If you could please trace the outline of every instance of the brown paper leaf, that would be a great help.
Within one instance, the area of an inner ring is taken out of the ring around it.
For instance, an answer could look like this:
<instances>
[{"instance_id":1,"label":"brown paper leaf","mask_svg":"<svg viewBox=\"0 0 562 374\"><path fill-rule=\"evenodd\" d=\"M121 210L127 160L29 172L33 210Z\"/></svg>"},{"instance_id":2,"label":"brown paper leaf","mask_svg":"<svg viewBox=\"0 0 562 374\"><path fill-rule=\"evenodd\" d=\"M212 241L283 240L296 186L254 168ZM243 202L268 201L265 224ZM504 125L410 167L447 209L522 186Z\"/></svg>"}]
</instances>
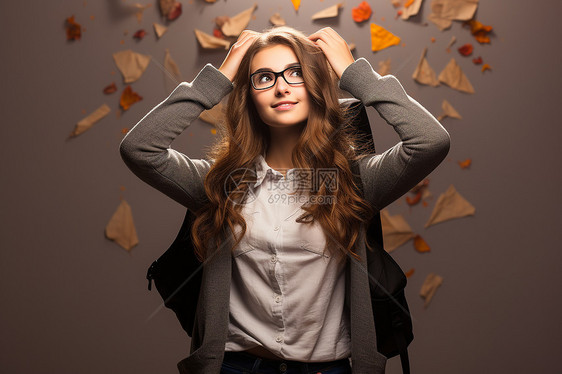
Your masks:
<instances>
[{"instance_id":1,"label":"brown paper leaf","mask_svg":"<svg viewBox=\"0 0 562 374\"><path fill-rule=\"evenodd\" d=\"M103 118L111 112L110 107L105 104L101 106L89 115L78 122L73 132L68 137L74 137L86 131L90 128L97 122Z\"/></svg>"},{"instance_id":2,"label":"brown paper leaf","mask_svg":"<svg viewBox=\"0 0 562 374\"><path fill-rule=\"evenodd\" d=\"M413 79L417 81L418 83L428 85L435 87L439 85L439 81L437 79L435 71L431 67L426 58L427 46L423 51L419 62L413 74Z\"/></svg>"},{"instance_id":3,"label":"brown paper leaf","mask_svg":"<svg viewBox=\"0 0 562 374\"><path fill-rule=\"evenodd\" d=\"M237 37L248 25L251 19L253 13L257 6L255 3L252 7L245 10L230 18L222 25L221 29L222 33L226 36L232 36Z\"/></svg>"},{"instance_id":4,"label":"brown paper leaf","mask_svg":"<svg viewBox=\"0 0 562 374\"><path fill-rule=\"evenodd\" d=\"M120 200L122 201L106 226L105 230L105 234L107 238L112 240L125 249L129 250L139 243L133 220L131 208L125 200Z\"/></svg>"},{"instance_id":5,"label":"brown paper leaf","mask_svg":"<svg viewBox=\"0 0 562 374\"><path fill-rule=\"evenodd\" d=\"M219 103L209 110L206 110L201 113L199 117L202 120L208 123L216 126L225 122L225 116L224 109L222 103Z\"/></svg>"},{"instance_id":6,"label":"brown paper leaf","mask_svg":"<svg viewBox=\"0 0 562 374\"><path fill-rule=\"evenodd\" d=\"M456 190L453 185L450 185L446 192L440 195L436 203L432 213L428 221L425 225L426 228L432 225L445 221L475 214L475 207L460 195Z\"/></svg>"},{"instance_id":7,"label":"brown paper leaf","mask_svg":"<svg viewBox=\"0 0 562 374\"><path fill-rule=\"evenodd\" d=\"M414 247L418 252L423 253L430 252L431 250L430 246L427 243L420 235L415 235L414 240Z\"/></svg>"},{"instance_id":8,"label":"brown paper leaf","mask_svg":"<svg viewBox=\"0 0 562 374\"><path fill-rule=\"evenodd\" d=\"M142 75L148 66L151 59L151 57L147 55L136 53L131 50L125 50L113 54L114 60L118 68L122 74L125 83L131 83L139 79Z\"/></svg>"},{"instance_id":9,"label":"brown paper leaf","mask_svg":"<svg viewBox=\"0 0 562 374\"><path fill-rule=\"evenodd\" d=\"M203 48L208 49L214 49L223 48L227 50L230 48L230 42L226 40L215 37L209 34L203 32L197 29L194 29L195 34L198 41Z\"/></svg>"},{"instance_id":10,"label":"brown paper leaf","mask_svg":"<svg viewBox=\"0 0 562 374\"><path fill-rule=\"evenodd\" d=\"M420 292L420 296L425 300L424 307L426 308L429 304L434 295L443 282L443 278L435 273L430 273L425 280L421 288Z\"/></svg>"},{"instance_id":11,"label":"brown paper leaf","mask_svg":"<svg viewBox=\"0 0 562 374\"><path fill-rule=\"evenodd\" d=\"M127 110L131 107L130 106L137 102L142 100L142 97L135 92L133 91L131 86L126 86L120 98L120 106L124 109L122 110Z\"/></svg>"},{"instance_id":12,"label":"brown paper leaf","mask_svg":"<svg viewBox=\"0 0 562 374\"><path fill-rule=\"evenodd\" d=\"M468 79L453 57L444 69L438 76L439 81L446 84L452 88L462 92L471 93L475 92L473 87Z\"/></svg>"},{"instance_id":13,"label":"brown paper leaf","mask_svg":"<svg viewBox=\"0 0 562 374\"><path fill-rule=\"evenodd\" d=\"M381 220L383 235L384 247L387 252L391 252L405 243L415 236L411 228L404 218L400 215L391 216L385 208L381 212Z\"/></svg>"},{"instance_id":14,"label":"brown paper leaf","mask_svg":"<svg viewBox=\"0 0 562 374\"><path fill-rule=\"evenodd\" d=\"M338 3L328 8L322 10L312 15L311 19L314 20L320 19L337 17L339 12L339 9L344 6L343 5L342 3Z\"/></svg>"}]
</instances>

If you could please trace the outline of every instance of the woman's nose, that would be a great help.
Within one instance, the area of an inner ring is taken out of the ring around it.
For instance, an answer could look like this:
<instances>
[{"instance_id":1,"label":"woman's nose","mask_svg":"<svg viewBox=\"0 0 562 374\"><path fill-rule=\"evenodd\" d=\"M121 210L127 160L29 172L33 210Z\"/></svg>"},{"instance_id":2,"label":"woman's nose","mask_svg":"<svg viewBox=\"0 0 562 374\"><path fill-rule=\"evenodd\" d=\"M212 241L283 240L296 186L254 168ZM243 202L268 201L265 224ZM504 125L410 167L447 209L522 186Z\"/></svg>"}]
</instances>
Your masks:
<instances>
[{"instance_id":1,"label":"woman's nose","mask_svg":"<svg viewBox=\"0 0 562 374\"><path fill-rule=\"evenodd\" d=\"M289 86L283 77L279 76L275 85L274 90L275 88L275 93L278 95L289 92Z\"/></svg>"}]
</instances>

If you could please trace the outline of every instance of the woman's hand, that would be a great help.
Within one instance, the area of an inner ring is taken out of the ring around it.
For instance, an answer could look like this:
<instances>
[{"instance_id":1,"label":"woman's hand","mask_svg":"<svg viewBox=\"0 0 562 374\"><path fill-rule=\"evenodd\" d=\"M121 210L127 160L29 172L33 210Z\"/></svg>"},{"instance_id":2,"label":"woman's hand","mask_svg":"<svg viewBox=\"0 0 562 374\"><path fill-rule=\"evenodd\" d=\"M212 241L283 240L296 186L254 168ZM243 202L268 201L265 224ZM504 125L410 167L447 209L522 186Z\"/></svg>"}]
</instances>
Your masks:
<instances>
[{"instance_id":1,"label":"woman's hand","mask_svg":"<svg viewBox=\"0 0 562 374\"><path fill-rule=\"evenodd\" d=\"M260 33L254 31L248 30L244 30L240 35L237 40L232 46L229 51L225 59L218 70L220 71L228 78L232 81L238 70L240 63L242 59L246 53L249 47L255 39Z\"/></svg>"},{"instance_id":2,"label":"woman's hand","mask_svg":"<svg viewBox=\"0 0 562 374\"><path fill-rule=\"evenodd\" d=\"M337 32L330 27L326 27L310 35L308 38L314 42L317 46L321 48L328 61L336 74L340 78L345 69L352 63L355 61L347 43Z\"/></svg>"}]
</instances>

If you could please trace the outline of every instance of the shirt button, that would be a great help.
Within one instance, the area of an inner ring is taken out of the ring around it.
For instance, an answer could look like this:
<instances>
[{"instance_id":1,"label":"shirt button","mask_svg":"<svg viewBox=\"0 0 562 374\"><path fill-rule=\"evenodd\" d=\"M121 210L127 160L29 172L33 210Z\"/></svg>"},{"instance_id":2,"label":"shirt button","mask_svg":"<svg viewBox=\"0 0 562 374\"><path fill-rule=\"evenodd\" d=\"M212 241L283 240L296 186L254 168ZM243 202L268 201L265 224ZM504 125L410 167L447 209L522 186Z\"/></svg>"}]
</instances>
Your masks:
<instances>
[{"instance_id":1,"label":"shirt button","mask_svg":"<svg viewBox=\"0 0 562 374\"><path fill-rule=\"evenodd\" d=\"M280 303L282 298L280 297L282 296L278 295L276 296L275 297L275 302Z\"/></svg>"},{"instance_id":2,"label":"shirt button","mask_svg":"<svg viewBox=\"0 0 562 374\"><path fill-rule=\"evenodd\" d=\"M277 336L276 338L276 342L281 343L283 340L282 336Z\"/></svg>"},{"instance_id":3,"label":"shirt button","mask_svg":"<svg viewBox=\"0 0 562 374\"><path fill-rule=\"evenodd\" d=\"M281 372L281 373L285 373L287 370L287 364L285 363L281 363L279 367L279 368Z\"/></svg>"},{"instance_id":4,"label":"shirt button","mask_svg":"<svg viewBox=\"0 0 562 374\"><path fill-rule=\"evenodd\" d=\"M277 231L281 228L279 226L275 226L274 229L274 231Z\"/></svg>"},{"instance_id":5,"label":"shirt button","mask_svg":"<svg viewBox=\"0 0 562 374\"><path fill-rule=\"evenodd\" d=\"M271 258L271 262L274 263L278 262L277 261L277 259L276 255L273 255Z\"/></svg>"}]
</instances>

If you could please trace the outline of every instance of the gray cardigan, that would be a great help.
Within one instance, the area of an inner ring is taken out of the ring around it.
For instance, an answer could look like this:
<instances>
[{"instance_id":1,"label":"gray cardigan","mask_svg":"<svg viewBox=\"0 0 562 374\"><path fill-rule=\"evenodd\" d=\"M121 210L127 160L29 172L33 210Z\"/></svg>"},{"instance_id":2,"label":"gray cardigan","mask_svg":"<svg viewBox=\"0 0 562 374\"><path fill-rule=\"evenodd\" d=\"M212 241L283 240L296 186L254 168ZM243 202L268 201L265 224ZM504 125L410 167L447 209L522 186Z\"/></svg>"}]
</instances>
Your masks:
<instances>
[{"instance_id":1,"label":"gray cardigan","mask_svg":"<svg viewBox=\"0 0 562 374\"><path fill-rule=\"evenodd\" d=\"M373 70L367 60L360 58L348 67L342 75L339 86L367 105L374 107L385 121L395 129L402 141L382 154L367 155L358 162L364 189L364 197L376 210L380 210L404 194L430 173L447 155L450 143L449 134L430 113L407 94L394 76L381 76ZM120 143L121 156L126 164L138 177L186 207L196 211L205 201L204 180L214 160L192 159L170 147L172 141L195 120L204 109L210 109L232 90L232 82L208 63L191 83L183 82L162 102L145 115ZM178 363L179 373L218 374L222 363L228 329L231 270L231 254L228 250L233 239L230 235L219 250L215 251L205 263L203 270L201 290L197 308L190 355ZM363 261L358 261L350 257L347 262L346 303L350 313L352 352L351 360L353 373L384 373L386 358L376 349L376 335L370 299L368 274L366 264L365 225L362 225L355 250Z\"/></svg>"}]
</instances>

